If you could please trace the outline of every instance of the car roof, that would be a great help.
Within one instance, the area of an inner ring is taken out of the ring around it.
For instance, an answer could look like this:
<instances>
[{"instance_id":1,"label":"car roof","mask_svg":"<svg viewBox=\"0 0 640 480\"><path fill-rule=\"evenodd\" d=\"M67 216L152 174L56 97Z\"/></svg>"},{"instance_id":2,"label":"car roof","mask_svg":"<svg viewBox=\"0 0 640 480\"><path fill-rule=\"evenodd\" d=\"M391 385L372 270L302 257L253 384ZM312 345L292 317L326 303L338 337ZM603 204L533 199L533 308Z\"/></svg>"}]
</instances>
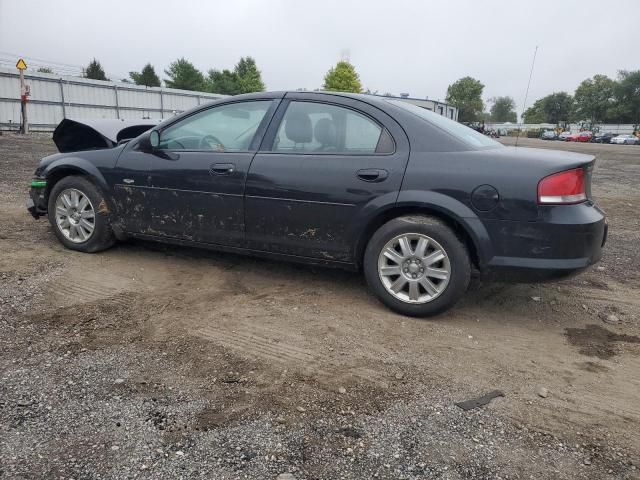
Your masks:
<instances>
[{"instance_id":1,"label":"car roof","mask_svg":"<svg viewBox=\"0 0 640 480\"><path fill-rule=\"evenodd\" d=\"M319 90L315 91L299 90L285 90L283 91L277 91L259 92L237 95L230 97L225 97L216 101L225 100L231 98L239 100L278 98L283 98L288 95L299 94L305 94L323 96L329 95L355 99L377 105L384 105L387 103L384 101L390 98L371 94L331 91Z\"/></svg>"}]
</instances>

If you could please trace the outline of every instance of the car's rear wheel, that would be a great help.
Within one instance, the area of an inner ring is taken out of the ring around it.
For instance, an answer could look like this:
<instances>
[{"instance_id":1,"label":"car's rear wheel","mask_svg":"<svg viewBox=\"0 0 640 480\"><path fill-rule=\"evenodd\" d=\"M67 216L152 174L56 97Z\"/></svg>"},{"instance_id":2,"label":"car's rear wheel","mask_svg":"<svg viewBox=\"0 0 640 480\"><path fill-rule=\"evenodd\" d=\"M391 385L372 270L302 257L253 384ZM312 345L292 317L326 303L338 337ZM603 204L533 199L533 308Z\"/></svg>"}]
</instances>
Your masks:
<instances>
[{"instance_id":1,"label":"car's rear wheel","mask_svg":"<svg viewBox=\"0 0 640 480\"><path fill-rule=\"evenodd\" d=\"M374 293L383 303L393 310L404 315L419 316L429 316L438 314L452 307L466 291L470 277L470 260L467 248L448 225L436 218L420 215L410 215L394 219L381 226L372 237L367 246L364 257L364 271L367 282Z\"/></svg>"},{"instance_id":2,"label":"car's rear wheel","mask_svg":"<svg viewBox=\"0 0 640 480\"><path fill-rule=\"evenodd\" d=\"M105 198L100 189L86 178L78 176L70 176L62 179L55 184L50 192L48 202L48 217L57 237L64 246L70 249L85 252L96 252L107 248L114 244L115 239L110 223L109 209Z\"/></svg>"}]
</instances>

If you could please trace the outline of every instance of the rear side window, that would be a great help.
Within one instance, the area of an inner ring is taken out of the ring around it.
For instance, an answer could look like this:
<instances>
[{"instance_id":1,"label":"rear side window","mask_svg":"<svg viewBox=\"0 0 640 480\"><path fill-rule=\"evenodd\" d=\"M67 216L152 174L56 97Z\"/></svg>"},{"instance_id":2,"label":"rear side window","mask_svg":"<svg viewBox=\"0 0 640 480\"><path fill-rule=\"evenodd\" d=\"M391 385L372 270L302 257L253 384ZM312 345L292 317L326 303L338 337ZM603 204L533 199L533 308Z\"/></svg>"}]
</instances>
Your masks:
<instances>
[{"instance_id":1,"label":"rear side window","mask_svg":"<svg viewBox=\"0 0 640 480\"><path fill-rule=\"evenodd\" d=\"M353 110L335 105L313 102L294 101L289 104L274 140L273 151L284 153L321 154L343 154L350 155L382 153L390 153L393 149L393 142L387 132L376 122L370 118ZM380 151L380 146L384 147L385 151Z\"/></svg>"},{"instance_id":2,"label":"rear side window","mask_svg":"<svg viewBox=\"0 0 640 480\"><path fill-rule=\"evenodd\" d=\"M441 129L470 146L482 149L485 148L503 148L502 144L464 125L437 114L426 109L410 103L399 100L388 100L386 101L405 110Z\"/></svg>"}]
</instances>

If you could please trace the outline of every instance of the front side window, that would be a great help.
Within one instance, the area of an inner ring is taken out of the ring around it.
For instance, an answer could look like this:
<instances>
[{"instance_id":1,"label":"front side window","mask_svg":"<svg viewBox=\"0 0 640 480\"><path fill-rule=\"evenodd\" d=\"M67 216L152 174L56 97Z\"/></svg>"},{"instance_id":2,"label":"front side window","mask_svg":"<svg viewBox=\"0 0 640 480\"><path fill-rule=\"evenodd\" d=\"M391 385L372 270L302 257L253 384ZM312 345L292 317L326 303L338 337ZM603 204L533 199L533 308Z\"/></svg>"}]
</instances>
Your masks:
<instances>
[{"instance_id":1,"label":"front side window","mask_svg":"<svg viewBox=\"0 0 640 480\"><path fill-rule=\"evenodd\" d=\"M218 151L245 151L249 149L252 140L260 124L272 102L268 101L257 101L241 102L213 107L190 116L172 125L161 132L159 148L173 150Z\"/></svg>"},{"instance_id":2,"label":"front side window","mask_svg":"<svg viewBox=\"0 0 640 480\"><path fill-rule=\"evenodd\" d=\"M383 130L380 125L368 117L353 110L334 105L312 102L294 101L289 104L274 140L273 151L288 153L298 153L355 154L375 154Z\"/></svg>"}]
</instances>

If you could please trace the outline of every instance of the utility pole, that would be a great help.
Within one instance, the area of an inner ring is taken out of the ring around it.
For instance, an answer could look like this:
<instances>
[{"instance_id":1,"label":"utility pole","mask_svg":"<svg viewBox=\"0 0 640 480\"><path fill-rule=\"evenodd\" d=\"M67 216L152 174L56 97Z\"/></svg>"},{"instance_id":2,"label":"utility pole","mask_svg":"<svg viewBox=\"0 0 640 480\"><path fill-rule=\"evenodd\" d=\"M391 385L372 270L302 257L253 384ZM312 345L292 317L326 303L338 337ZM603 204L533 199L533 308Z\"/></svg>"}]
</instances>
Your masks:
<instances>
[{"instance_id":1,"label":"utility pole","mask_svg":"<svg viewBox=\"0 0 640 480\"><path fill-rule=\"evenodd\" d=\"M21 118L22 116L20 132L23 134L28 134L29 130L27 114L27 101L30 94L29 87L25 84L24 75L24 71L27 67L25 62L21 57L16 64L16 68L19 70L20 80L21 106Z\"/></svg>"}]
</instances>

